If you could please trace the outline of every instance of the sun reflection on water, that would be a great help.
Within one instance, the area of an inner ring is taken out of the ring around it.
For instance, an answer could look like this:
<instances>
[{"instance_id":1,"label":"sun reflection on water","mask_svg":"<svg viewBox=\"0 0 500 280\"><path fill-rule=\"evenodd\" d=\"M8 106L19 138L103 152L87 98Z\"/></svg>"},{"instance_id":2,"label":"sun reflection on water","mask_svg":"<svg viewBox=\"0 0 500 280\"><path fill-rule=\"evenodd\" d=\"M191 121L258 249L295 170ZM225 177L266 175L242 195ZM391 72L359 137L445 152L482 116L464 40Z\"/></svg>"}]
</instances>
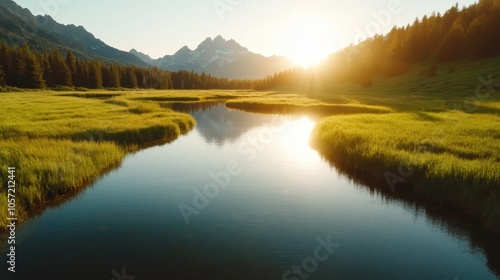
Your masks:
<instances>
[{"instance_id":1,"label":"sun reflection on water","mask_svg":"<svg viewBox=\"0 0 500 280\"><path fill-rule=\"evenodd\" d=\"M287 151L298 161L303 163L307 163L316 158L317 158L317 153L309 145L310 136L313 129L315 125L315 121L311 120L306 115L297 120L290 121L286 126L280 139L282 144Z\"/></svg>"}]
</instances>

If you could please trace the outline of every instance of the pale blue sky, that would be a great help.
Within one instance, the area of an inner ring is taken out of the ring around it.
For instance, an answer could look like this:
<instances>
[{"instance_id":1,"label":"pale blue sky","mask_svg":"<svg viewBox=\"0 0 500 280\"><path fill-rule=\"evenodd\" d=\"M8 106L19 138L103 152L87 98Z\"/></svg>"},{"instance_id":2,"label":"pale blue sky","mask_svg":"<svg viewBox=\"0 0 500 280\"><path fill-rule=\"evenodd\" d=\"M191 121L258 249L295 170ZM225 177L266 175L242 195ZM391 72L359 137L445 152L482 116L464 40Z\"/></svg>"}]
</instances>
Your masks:
<instances>
[{"instance_id":1,"label":"pale blue sky","mask_svg":"<svg viewBox=\"0 0 500 280\"><path fill-rule=\"evenodd\" d=\"M234 39L252 51L266 55L283 55L300 57L302 52L316 53L318 55L336 50L359 39L358 30L362 30L367 35L372 35L377 29L387 33L393 25L404 25L413 22L415 18L436 11L444 12L458 1L460 7L472 4L475 0L317 0L152 0L15 0L18 4L29 9L36 14L49 14L60 23L81 25L107 44L126 51L134 48L150 55L154 58L173 53L185 45L193 49L208 36L213 37L221 35L227 39ZM296 47L304 37L311 44ZM384 15L377 23L374 13ZM313 33L312 29L319 30ZM392 5L392 9L387 8Z\"/></svg>"}]
</instances>

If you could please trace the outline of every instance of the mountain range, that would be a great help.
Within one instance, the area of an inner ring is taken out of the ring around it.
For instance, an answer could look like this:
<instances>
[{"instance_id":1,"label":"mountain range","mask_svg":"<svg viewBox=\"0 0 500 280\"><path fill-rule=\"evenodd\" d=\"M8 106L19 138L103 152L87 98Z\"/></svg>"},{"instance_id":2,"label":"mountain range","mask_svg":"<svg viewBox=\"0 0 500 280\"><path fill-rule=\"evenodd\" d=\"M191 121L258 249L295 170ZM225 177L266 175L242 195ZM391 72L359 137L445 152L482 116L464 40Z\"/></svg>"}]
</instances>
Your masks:
<instances>
[{"instance_id":1,"label":"mountain range","mask_svg":"<svg viewBox=\"0 0 500 280\"><path fill-rule=\"evenodd\" d=\"M256 79L263 78L269 75L292 68L296 65L285 57L275 56L267 57L251 52L233 40L226 40L222 36L218 36L213 39L209 37L199 44L197 48L193 50L185 46L172 55L167 55L161 58L155 60L145 54L133 49L129 52L135 55L147 63L163 69L172 71L185 70L193 71L199 73L205 72L214 76L230 78L231 79Z\"/></svg>"},{"instance_id":2,"label":"mountain range","mask_svg":"<svg viewBox=\"0 0 500 280\"><path fill-rule=\"evenodd\" d=\"M100 59L107 62L113 63L117 62L130 65L147 66L147 63L135 56L127 52L121 51L106 44L87 31L81 26L59 24L51 17L47 15L43 16L35 16L27 9L23 8L10 0L0 0L0 40L4 40L10 45L19 45L26 42L32 49L44 52L53 50L55 48L66 50L70 49L78 56L84 58Z\"/></svg>"},{"instance_id":3,"label":"mountain range","mask_svg":"<svg viewBox=\"0 0 500 280\"><path fill-rule=\"evenodd\" d=\"M167 55L158 59L154 59L133 49L129 52L122 51L108 45L80 26L60 24L48 15L42 16L35 16L29 10L22 7L11 0L0 0L0 41L5 41L12 46L27 43L31 49L43 52L50 51L57 48L63 51L72 50L76 56L86 59L99 59L107 63L118 63L128 65L135 65L143 67L150 66L156 66L162 69L173 71L185 70L200 73L204 72L213 76L234 79L253 79L262 78L295 66L288 58L276 56L267 57L251 52L233 40L226 40L220 36L205 39L196 49L192 50L185 46L172 55Z\"/></svg>"}]
</instances>

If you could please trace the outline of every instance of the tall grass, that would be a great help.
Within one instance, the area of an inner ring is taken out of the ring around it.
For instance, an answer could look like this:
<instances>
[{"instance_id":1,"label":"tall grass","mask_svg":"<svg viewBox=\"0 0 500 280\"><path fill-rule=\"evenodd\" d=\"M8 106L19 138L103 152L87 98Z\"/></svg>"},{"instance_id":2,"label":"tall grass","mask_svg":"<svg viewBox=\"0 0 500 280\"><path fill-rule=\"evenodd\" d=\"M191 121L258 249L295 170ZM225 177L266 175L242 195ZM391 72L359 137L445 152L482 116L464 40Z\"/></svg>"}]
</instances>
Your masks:
<instances>
[{"instance_id":1,"label":"tall grass","mask_svg":"<svg viewBox=\"0 0 500 280\"><path fill-rule=\"evenodd\" d=\"M0 120L0 181L2 193L6 193L7 183L7 168L11 166L17 168L17 214L21 220L26 218L31 210L56 197L73 192L85 186L89 181L98 176L104 171L119 164L127 152L135 150L142 145L152 141L172 139L192 129L195 123L191 116L163 108L156 103L138 100L148 94L147 92L120 92L109 94L109 92L65 93L46 91L29 92L1 93ZM5 195L0 195L0 229L5 228L7 205ZM155 95L175 95L175 92L154 92ZM182 94L193 95L192 91Z\"/></svg>"},{"instance_id":2,"label":"tall grass","mask_svg":"<svg viewBox=\"0 0 500 280\"><path fill-rule=\"evenodd\" d=\"M119 164L125 154L125 150L110 142L97 143L91 142L74 142L67 140L37 139L0 140L0 161L2 190L6 193L5 188L7 184L7 170L9 166L16 167L16 190L17 198L16 215L23 220L31 209L58 196L74 192L82 187L90 180L101 174L101 172ZM6 199L0 201L2 207L0 214L0 228L5 228L7 219L6 206ZM2 194L2 198L7 197Z\"/></svg>"},{"instance_id":3,"label":"tall grass","mask_svg":"<svg viewBox=\"0 0 500 280\"><path fill-rule=\"evenodd\" d=\"M413 187L416 192L456 208L475 218L491 229L500 230L500 117L482 114L471 115L463 112L454 111L443 113L424 113L420 112L379 115L335 116L321 121L312 134L313 146L333 162L353 171L362 172L379 180L382 186L391 187L386 178L395 179L390 175L386 177L389 172L403 179L398 187ZM407 177L401 175L401 169L407 170L413 168L413 173Z\"/></svg>"}]
</instances>

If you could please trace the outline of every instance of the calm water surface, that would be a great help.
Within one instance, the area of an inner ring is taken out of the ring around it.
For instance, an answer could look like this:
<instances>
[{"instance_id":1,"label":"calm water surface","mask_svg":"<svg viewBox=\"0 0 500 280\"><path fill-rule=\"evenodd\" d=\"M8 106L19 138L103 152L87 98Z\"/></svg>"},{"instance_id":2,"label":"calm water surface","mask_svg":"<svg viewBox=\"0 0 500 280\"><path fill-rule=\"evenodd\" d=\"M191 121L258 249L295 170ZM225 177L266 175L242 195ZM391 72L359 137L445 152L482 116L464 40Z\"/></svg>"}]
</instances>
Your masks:
<instances>
[{"instance_id":1,"label":"calm water surface","mask_svg":"<svg viewBox=\"0 0 500 280\"><path fill-rule=\"evenodd\" d=\"M220 105L200 109L177 105L179 109L190 111L197 120L197 128L172 143L146 149L128 156L119 168L104 176L76 197L25 223L17 232L17 274L6 273L4 244L1 256L2 263L1 279L114 279L118 280L207 279L497 279L499 246L495 244L494 236L471 230L471 226L443 216L439 210L403 199L393 198L355 181L335 169L307 144L314 122L306 117L283 117L231 111Z\"/></svg>"}]
</instances>

